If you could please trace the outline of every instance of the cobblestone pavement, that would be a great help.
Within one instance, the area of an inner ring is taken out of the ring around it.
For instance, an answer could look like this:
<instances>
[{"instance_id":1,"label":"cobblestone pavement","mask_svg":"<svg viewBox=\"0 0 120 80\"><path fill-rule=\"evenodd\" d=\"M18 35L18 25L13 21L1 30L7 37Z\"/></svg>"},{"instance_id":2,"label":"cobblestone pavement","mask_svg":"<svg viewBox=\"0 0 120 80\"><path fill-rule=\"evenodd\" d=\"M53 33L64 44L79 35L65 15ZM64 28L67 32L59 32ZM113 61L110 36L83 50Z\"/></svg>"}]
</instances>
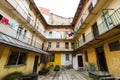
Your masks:
<instances>
[{"instance_id":1,"label":"cobblestone pavement","mask_svg":"<svg viewBox=\"0 0 120 80\"><path fill-rule=\"evenodd\" d=\"M53 71L49 73L44 76L42 75L41 77L41 74L38 78L38 80L88 80L86 79L85 79L83 74L82 73L82 72L74 70L75 69L61 69L61 70L57 72Z\"/></svg>"}]
</instances>

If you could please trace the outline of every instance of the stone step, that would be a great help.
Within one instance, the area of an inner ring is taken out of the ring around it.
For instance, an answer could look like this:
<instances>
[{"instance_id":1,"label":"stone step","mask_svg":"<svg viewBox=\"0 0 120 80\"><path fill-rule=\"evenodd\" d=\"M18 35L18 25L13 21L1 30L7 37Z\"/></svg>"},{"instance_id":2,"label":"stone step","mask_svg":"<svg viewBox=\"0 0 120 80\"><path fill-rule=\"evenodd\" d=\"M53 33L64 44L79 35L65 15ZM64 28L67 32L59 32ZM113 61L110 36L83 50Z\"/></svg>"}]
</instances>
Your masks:
<instances>
[{"instance_id":1,"label":"stone step","mask_svg":"<svg viewBox=\"0 0 120 80\"><path fill-rule=\"evenodd\" d=\"M108 77L101 77L100 80L115 80L115 78L110 76Z\"/></svg>"}]
</instances>

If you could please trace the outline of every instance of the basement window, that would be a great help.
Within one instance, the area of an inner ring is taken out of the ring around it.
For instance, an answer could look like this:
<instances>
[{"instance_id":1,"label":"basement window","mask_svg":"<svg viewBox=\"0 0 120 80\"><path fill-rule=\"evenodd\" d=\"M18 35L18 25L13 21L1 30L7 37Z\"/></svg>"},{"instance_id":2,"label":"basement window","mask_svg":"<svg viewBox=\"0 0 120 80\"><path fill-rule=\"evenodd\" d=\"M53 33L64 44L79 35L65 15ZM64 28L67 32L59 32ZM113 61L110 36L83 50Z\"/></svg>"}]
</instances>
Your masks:
<instances>
[{"instance_id":1,"label":"basement window","mask_svg":"<svg viewBox=\"0 0 120 80\"><path fill-rule=\"evenodd\" d=\"M25 64L27 56L27 54L22 52L16 51L11 51L11 53L9 57L7 65L18 65Z\"/></svg>"},{"instance_id":2,"label":"basement window","mask_svg":"<svg viewBox=\"0 0 120 80\"><path fill-rule=\"evenodd\" d=\"M109 43L110 52L111 51L113 51L120 50L120 41L118 40L116 41L115 41L111 43Z\"/></svg>"}]
</instances>

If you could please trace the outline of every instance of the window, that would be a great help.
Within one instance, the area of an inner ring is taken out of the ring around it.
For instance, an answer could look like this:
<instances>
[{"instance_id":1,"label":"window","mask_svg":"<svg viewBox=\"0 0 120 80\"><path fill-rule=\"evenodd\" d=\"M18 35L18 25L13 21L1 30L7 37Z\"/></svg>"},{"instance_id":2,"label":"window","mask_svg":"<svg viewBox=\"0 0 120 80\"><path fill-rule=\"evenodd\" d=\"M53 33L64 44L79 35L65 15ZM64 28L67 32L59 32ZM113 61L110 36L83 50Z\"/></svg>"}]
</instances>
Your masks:
<instances>
[{"instance_id":1,"label":"window","mask_svg":"<svg viewBox=\"0 0 120 80\"><path fill-rule=\"evenodd\" d=\"M9 57L7 65L16 65L25 64L27 56L27 54L22 52L16 51L11 51L11 53Z\"/></svg>"},{"instance_id":2,"label":"window","mask_svg":"<svg viewBox=\"0 0 120 80\"><path fill-rule=\"evenodd\" d=\"M27 30L24 30L23 37L23 39L26 39Z\"/></svg>"},{"instance_id":3,"label":"window","mask_svg":"<svg viewBox=\"0 0 120 80\"><path fill-rule=\"evenodd\" d=\"M51 48L51 42L48 42L48 48Z\"/></svg>"},{"instance_id":4,"label":"window","mask_svg":"<svg viewBox=\"0 0 120 80\"><path fill-rule=\"evenodd\" d=\"M50 30L49 35L52 35L52 32Z\"/></svg>"},{"instance_id":5,"label":"window","mask_svg":"<svg viewBox=\"0 0 120 80\"><path fill-rule=\"evenodd\" d=\"M88 8L88 9L90 13L93 9L93 7L92 3L91 3Z\"/></svg>"},{"instance_id":6,"label":"window","mask_svg":"<svg viewBox=\"0 0 120 80\"><path fill-rule=\"evenodd\" d=\"M59 48L60 47L59 42L56 42L56 48Z\"/></svg>"},{"instance_id":7,"label":"window","mask_svg":"<svg viewBox=\"0 0 120 80\"><path fill-rule=\"evenodd\" d=\"M99 32L97 22L95 22L92 26L93 34L95 38L99 36Z\"/></svg>"},{"instance_id":8,"label":"window","mask_svg":"<svg viewBox=\"0 0 120 80\"><path fill-rule=\"evenodd\" d=\"M110 52L111 51L113 51L120 50L120 41L118 40L116 41L115 41L111 43L109 43Z\"/></svg>"},{"instance_id":9,"label":"window","mask_svg":"<svg viewBox=\"0 0 120 80\"><path fill-rule=\"evenodd\" d=\"M17 30L16 38L19 38L21 36L23 28L19 25L18 29Z\"/></svg>"},{"instance_id":10,"label":"window","mask_svg":"<svg viewBox=\"0 0 120 80\"><path fill-rule=\"evenodd\" d=\"M55 54L51 54L50 57L50 62L54 62L55 60Z\"/></svg>"},{"instance_id":11,"label":"window","mask_svg":"<svg viewBox=\"0 0 120 80\"><path fill-rule=\"evenodd\" d=\"M68 35L68 31L65 31L65 35Z\"/></svg>"},{"instance_id":12,"label":"window","mask_svg":"<svg viewBox=\"0 0 120 80\"><path fill-rule=\"evenodd\" d=\"M87 41L86 40L85 37L85 33L82 34L83 42Z\"/></svg>"},{"instance_id":13,"label":"window","mask_svg":"<svg viewBox=\"0 0 120 80\"><path fill-rule=\"evenodd\" d=\"M88 62L88 52L87 51L83 52L85 53L85 61Z\"/></svg>"},{"instance_id":14,"label":"window","mask_svg":"<svg viewBox=\"0 0 120 80\"><path fill-rule=\"evenodd\" d=\"M69 54L66 54L66 61L69 61Z\"/></svg>"},{"instance_id":15,"label":"window","mask_svg":"<svg viewBox=\"0 0 120 80\"><path fill-rule=\"evenodd\" d=\"M69 43L67 42L65 42L65 49L69 49Z\"/></svg>"},{"instance_id":16,"label":"window","mask_svg":"<svg viewBox=\"0 0 120 80\"><path fill-rule=\"evenodd\" d=\"M31 19L30 16L31 16L30 13L28 13L27 20L27 21L29 24Z\"/></svg>"},{"instance_id":17,"label":"window","mask_svg":"<svg viewBox=\"0 0 120 80\"><path fill-rule=\"evenodd\" d=\"M71 42L71 49L75 49L74 44L74 42Z\"/></svg>"},{"instance_id":18,"label":"window","mask_svg":"<svg viewBox=\"0 0 120 80\"><path fill-rule=\"evenodd\" d=\"M65 31L65 36L64 34L65 38L67 38L68 32L69 31Z\"/></svg>"}]
</instances>

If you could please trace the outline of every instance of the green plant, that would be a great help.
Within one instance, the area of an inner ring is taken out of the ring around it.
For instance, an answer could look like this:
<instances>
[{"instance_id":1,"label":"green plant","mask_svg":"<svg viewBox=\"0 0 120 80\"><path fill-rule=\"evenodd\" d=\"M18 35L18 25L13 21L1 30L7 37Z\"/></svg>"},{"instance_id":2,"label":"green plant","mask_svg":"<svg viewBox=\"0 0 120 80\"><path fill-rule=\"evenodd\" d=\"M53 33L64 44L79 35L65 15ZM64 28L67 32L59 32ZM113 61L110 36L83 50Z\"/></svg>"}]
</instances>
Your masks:
<instances>
[{"instance_id":1,"label":"green plant","mask_svg":"<svg viewBox=\"0 0 120 80\"><path fill-rule=\"evenodd\" d=\"M59 71L60 70L60 66L58 65L56 65L54 69L54 71Z\"/></svg>"},{"instance_id":2,"label":"green plant","mask_svg":"<svg viewBox=\"0 0 120 80\"><path fill-rule=\"evenodd\" d=\"M14 80L19 78L22 77L22 73L20 72L14 72L12 73L11 73L5 76L2 80Z\"/></svg>"},{"instance_id":3,"label":"green plant","mask_svg":"<svg viewBox=\"0 0 120 80\"><path fill-rule=\"evenodd\" d=\"M93 63L89 63L89 70L91 71L95 71L96 69L95 64Z\"/></svg>"}]
</instances>

